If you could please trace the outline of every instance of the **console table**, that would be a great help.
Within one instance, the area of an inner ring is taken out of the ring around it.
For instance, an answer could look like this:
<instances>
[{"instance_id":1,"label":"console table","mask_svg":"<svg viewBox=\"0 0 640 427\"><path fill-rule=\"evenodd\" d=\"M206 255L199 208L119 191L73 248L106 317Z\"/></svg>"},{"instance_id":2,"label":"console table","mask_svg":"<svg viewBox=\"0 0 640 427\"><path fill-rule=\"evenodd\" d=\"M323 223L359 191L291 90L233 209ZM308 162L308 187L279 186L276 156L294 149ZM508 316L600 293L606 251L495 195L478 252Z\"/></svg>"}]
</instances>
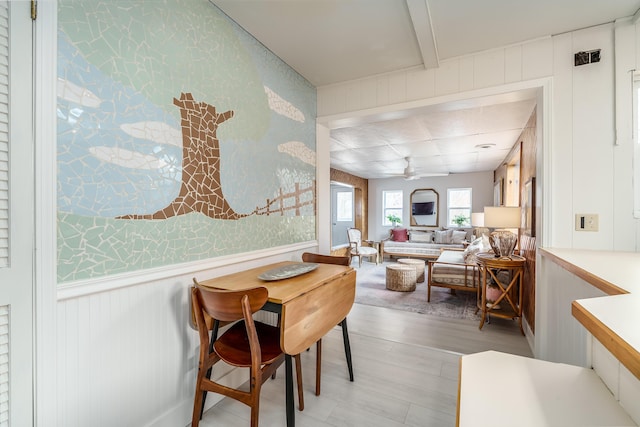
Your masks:
<instances>
[{"instance_id":1,"label":"console table","mask_svg":"<svg viewBox=\"0 0 640 427\"><path fill-rule=\"evenodd\" d=\"M482 313L479 329L481 329L490 314L503 318L512 319L518 319L520 330L524 336L524 331L522 325L522 297L523 293L522 280L526 258L515 255L508 257L497 257L492 253L478 253L476 256L480 271L481 281L479 290L478 307ZM499 291L499 296L490 303L487 299L487 286L490 281L493 281ZM507 271L506 279L498 272Z\"/></svg>"}]
</instances>

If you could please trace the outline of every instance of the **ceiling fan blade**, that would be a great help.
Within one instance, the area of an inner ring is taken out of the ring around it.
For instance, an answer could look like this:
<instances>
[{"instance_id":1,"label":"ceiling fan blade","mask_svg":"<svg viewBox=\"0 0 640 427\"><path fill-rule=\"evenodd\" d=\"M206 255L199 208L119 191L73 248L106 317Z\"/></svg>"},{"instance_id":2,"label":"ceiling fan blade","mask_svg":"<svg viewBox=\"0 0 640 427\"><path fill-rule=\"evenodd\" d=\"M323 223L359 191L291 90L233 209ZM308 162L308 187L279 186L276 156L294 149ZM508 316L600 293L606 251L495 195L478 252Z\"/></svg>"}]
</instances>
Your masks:
<instances>
[{"instance_id":1,"label":"ceiling fan blade","mask_svg":"<svg viewBox=\"0 0 640 427\"><path fill-rule=\"evenodd\" d=\"M447 176L450 174L447 172L445 173L431 173L413 174L405 175L405 180L413 180L428 177L438 177Z\"/></svg>"}]
</instances>

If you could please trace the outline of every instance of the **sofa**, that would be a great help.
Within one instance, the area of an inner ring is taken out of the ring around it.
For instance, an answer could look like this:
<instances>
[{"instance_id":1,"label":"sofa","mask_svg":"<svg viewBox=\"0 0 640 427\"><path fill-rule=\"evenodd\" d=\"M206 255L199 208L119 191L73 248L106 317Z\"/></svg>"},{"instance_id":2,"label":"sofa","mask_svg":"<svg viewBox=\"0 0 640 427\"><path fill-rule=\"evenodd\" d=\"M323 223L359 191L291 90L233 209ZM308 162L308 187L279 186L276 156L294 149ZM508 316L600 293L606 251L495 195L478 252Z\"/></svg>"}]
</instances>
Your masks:
<instances>
[{"instance_id":1,"label":"sofa","mask_svg":"<svg viewBox=\"0 0 640 427\"><path fill-rule=\"evenodd\" d=\"M473 261L465 262L465 252L461 250L444 250L437 259L428 261L428 285L427 302L430 302L431 290L433 286L448 288L454 290L478 292L479 274L477 265Z\"/></svg>"},{"instance_id":2,"label":"sofa","mask_svg":"<svg viewBox=\"0 0 640 427\"><path fill-rule=\"evenodd\" d=\"M464 242L468 242L472 240L473 228L445 229L413 229L395 228L390 231L390 237L381 241L381 249L382 257L412 258L435 259L439 257L442 250L451 249L463 250L465 246Z\"/></svg>"},{"instance_id":3,"label":"sofa","mask_svg":"<svg viewBox=\"0 0 640 427\"><path fill-rule=\"evenodd\" d=\"M430 302L431 290L433 286L448 288L454 290L478 292L480 281L480 273L477 265L476 254L480 252L485 252L491 249L489 242L488 237L485 235L474 240L463 250L443 250L437 259L428 261L428 287L427 302Z\"/></svg>"}]
</instances>

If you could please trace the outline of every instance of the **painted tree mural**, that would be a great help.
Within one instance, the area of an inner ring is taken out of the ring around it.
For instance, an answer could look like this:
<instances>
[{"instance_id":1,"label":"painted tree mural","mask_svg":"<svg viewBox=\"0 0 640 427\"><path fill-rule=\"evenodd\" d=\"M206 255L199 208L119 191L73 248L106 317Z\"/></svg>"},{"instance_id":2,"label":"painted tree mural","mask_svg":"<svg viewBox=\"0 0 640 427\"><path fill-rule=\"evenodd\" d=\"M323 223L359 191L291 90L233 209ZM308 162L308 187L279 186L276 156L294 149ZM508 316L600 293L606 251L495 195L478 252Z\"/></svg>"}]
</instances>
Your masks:
<instances>
[{"instance_id":1,"label":"painted tree mural","mask_svg":"<svg viewBox=\"0 0 640 427\"><path fill-rule=\"evenodd\" d=\"M174 98L173 103L180 108L183 145L182 176L182 182L179 195L166 207L152 214L119 216L120 219L164 219L193 212L198 212L215 219L237 219L247 215L235 213L224 198L220 181L220 151L217 130L219 125L232 118L234 114L232 110L221 113L217 113L216 107L204 102L196 102L191 93L182 93L179 99Z\"/></svg>"}]
</instances>

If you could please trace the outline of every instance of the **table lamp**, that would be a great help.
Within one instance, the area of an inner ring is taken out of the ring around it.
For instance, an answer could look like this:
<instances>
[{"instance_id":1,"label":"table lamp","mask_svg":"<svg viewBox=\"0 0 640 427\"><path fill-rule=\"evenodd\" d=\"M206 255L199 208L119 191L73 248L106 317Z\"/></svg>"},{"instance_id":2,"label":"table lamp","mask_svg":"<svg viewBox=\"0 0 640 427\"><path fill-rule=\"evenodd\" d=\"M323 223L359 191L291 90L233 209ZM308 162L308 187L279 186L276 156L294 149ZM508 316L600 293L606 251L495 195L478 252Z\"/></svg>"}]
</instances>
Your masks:
<instances>
[{"instance_id":1,"label":"table lamp","mask_svg":"<svg viewBox=\"0 0 640 427\"><path fill-rule=\"evenodd\" d=\"M475 236L477 237L481 237L482 236L488 231L484 224L484 212L473 212L475 213L471 213L471 225L479 234Z\"/></svg>"},{"instance_id":2,"label":"table lamp","mask_svg":"<svg viewBox=\"0 0 640 427\"><path fill-rule=\"evenodd\" d=\"M495 230L489 236L490 244L496 257L504 258L508 258L512 255L518 240L518 235L506 229L520 228L521 219L521 211L520 207L510 207L501 206L497 207L484 207L484 226Z\"/></svg>"}]
</instances>

